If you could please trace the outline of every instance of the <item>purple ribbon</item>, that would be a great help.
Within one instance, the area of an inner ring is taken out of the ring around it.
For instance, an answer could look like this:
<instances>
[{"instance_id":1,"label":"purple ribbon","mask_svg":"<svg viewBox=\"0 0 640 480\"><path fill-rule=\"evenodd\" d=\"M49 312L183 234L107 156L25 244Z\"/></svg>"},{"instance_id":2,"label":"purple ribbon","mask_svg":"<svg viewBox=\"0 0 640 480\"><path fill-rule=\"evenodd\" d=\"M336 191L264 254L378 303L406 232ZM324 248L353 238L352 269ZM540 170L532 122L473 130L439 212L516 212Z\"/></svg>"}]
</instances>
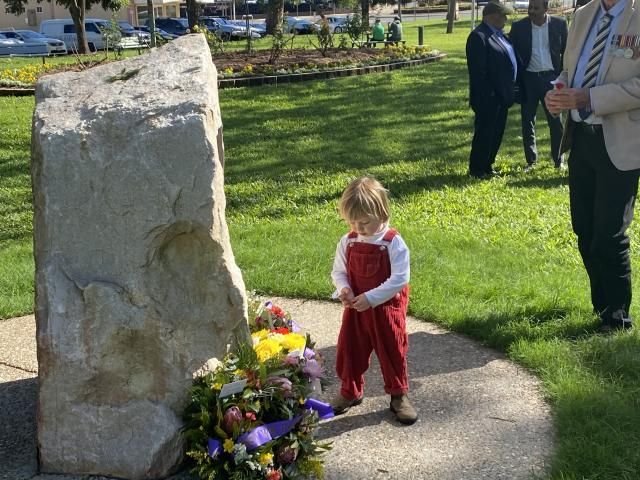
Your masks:
<instances>
[{"instance_id":1,"label":"purple ribbon","mask_svg":"<svg viewBox=\"0 0 640 480\"><path fill-rule=\"evenodd\" d=\"M334 417L334 413L332 408L330 404L322 402L313 398L309 398L305 401L304 406L305 408L315 410L318 414L320 419L322 420Z\"/></svg>"},{"instance_id":2,"label":"purple ribbon","mask_svg":"<svg viewBox=\"0 0 640 480\"><path fill-rule=\"evenodd\" d=\"M238 442L242 443L247 447L247 451L251 451L291 431L302 417L300 415L290 419L268 423L253 429L243 434L238 437Z\"/></svg>"},{"instance_id":3,"label":"purple ribbon","mask_svg":"<svg viewBox=\"0 0 640 480\"><path fill-rule=\"evenodd\" d=\"M248 451L252 451L269 442L291 431L303 416L299 415L294 418L280 421L272 422L259 426L239 436L237 441L244 444ZM304 404L305 409L315 410L318 414L320 419L326 419L334 416L333 411L330 405L312 398L308 398ZM214 458L219 452L222 444L216 439L208 438L208 452L210 457Z\"/></svg>"},{"instance_id":4,"label":"purple ribbon","mask_svg":"<svg viewBox=\"0 0 640 480\"><path fill-rule=\"evenodd\" d=\"M219 441L215 439L209 438L208 441L208 453L211 458L215 458L215 456L219 453L221 445Z\"/></svg>"}]
</instances>

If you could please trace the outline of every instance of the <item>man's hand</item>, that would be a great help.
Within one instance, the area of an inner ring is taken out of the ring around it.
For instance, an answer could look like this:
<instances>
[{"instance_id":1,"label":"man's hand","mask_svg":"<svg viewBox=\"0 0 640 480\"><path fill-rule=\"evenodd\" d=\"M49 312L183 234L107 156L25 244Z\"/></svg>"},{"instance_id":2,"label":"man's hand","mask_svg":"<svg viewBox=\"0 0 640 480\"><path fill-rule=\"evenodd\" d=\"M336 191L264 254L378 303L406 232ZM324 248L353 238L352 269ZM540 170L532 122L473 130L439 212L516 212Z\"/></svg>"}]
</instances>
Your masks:
<instances>
[{"instance_id":1,"label":"man's hand","mask_svg":"<svg viewBox=\"0 0 640 480\"><path fill-rule=\"evenodd\" d=\"M353 308L353 302L355 298L353 292L350 288L346 287L344 288L343 288L338 296L338 298L342 303L344 307L349 308Z\"/></svg>"},{"instance_id":2,"label":"man's hand","mask_svg":"<svg viewBox=\"0 0 640 480\"><path fill-rule=\"evenodd\" d=\"M590 105L589 88L566 88L559 90L549 90L545 96L545 104L550 113L554 115L560 114L563 110L580 109L585 109L590 110Z\"/></svg>"},{"instance_id":3,"label":"man's hand","mask_svg":"<svg viewBox=\"0 0 640 480\"><path fill-rule=\"evenodd\" d=\"M362 312L372 307L367 298L365 294L361 294L356 297L355 298L353 302L353 308L355 308L358 312Z\"/></svg>"}]
</instances>

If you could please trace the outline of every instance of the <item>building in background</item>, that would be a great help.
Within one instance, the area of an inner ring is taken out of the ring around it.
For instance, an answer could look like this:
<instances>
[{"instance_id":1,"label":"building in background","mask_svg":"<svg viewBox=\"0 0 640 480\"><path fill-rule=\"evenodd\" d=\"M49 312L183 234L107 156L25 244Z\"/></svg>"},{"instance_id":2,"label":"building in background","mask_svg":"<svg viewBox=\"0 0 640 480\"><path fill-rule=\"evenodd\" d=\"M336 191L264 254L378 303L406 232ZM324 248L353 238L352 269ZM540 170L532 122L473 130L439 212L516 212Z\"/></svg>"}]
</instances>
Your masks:
<instances>
[{"instance_id":1,"label":"building in background","mask_svg":"<svg viewBox=\"0 0 640 480\"><path fill-rule=\"evenodd\" d=\"M25 7L25 13L21 15L13 15L0 8L0 29L14 28L19 29L27 29L38 31L42 21L52 19L65 19L70 18L69 11L62 6L58 5L54 1L38 3L34 0L30 0ZM99 5L94 5L86 14L86 18L99 18L108 20L112 18L129 22L133 25L144 25L148 17L147 0L130 0L129 5L116 12L102 9ZM153 0L154 9L156 17L180 17L181 0Z\"/></svg>"}]
</instances>

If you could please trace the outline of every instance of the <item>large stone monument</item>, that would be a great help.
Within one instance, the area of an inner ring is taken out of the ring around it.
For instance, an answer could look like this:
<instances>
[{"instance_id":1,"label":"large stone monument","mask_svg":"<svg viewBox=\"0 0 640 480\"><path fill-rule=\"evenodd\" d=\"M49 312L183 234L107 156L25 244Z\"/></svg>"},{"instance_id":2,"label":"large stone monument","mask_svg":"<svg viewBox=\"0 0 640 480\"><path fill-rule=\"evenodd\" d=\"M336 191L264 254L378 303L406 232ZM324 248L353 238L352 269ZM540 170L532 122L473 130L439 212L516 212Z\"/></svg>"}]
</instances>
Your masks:
<instances>
[{"instance_id":1,"label":"large stone monument","mask_svg":"<svg viewBox=\"0 0 640 480\"><path fill-rule=\"evenodd\" d=\"M144 55L86 70L49 76L37 83L33 132L34 245L36 265L36 312L39 372L38 435L40 469L44 472L105 475L129 479L162 478L176 469L182 459L181 416L193 374L210 358L221 358L236 337L247 335L245 287L231 251L225 215L222 126L217 94L216 71L203 35L189 35Z\"/></svg>"}]
</instances>

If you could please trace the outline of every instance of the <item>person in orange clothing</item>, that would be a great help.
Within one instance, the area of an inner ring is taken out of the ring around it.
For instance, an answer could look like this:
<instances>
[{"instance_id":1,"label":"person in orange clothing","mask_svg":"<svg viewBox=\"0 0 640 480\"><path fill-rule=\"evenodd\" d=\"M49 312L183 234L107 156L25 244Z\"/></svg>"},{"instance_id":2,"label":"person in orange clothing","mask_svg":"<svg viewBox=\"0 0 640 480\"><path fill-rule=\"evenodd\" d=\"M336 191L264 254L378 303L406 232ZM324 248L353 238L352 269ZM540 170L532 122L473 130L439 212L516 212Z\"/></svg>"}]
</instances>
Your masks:
<instances>
[{"instance_id":1,"label":"person in orange clothing","mask_svg":"<svg viewBox=\"0 0 640 480\"><path fill-rule=\"evenodd\" d=\"M342 194L339 207L341 216L350 224L351 231L342 237L337 247L331 278L336 288L334 295L345 306L337 347L336 371L341 381L341 390L331 404L335 414L339 415L362 402L364 393L364 374L368 368L372 351L376 351L382 371L385 392L391 396L390 409L402 424L413 424L418 418L417 412L408 399L408 378L406 357L408 349L408 338L406 330L406 315L408 303L408 283L410 274L409 251L405 243L398 233L389 226L390 212L387 190L376 180L367 176L355 179Z\"/></svg>"}]
</instances>

